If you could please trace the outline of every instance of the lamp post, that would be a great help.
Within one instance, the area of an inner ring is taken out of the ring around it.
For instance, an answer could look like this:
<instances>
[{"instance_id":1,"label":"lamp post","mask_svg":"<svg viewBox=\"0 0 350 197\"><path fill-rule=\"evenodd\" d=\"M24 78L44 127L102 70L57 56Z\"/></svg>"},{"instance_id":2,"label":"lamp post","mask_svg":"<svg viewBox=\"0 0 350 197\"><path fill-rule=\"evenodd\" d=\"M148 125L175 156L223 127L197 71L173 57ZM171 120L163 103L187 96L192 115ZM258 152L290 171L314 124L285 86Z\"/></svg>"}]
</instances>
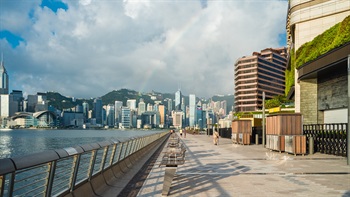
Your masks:
<instances>
[{"instance_id":1,"label":"lamp post","mask_svg":"<svg viewBox=\"0 0 350 197\"><path fill-rule=\"evenodd\" d=\"M347 134L347 165L350 165L350 89L349 91L350 85L350 53L348 56L348 63L347 61L348 67L348 117Z\"/></svg>"},{"instance_id":2,"label":"lamp post","mask_svg":"<svg viewBox=\"0 0 350 197\"><path fill-rule=\"evenodd\" d=\"M263 105L262 112L263 110L262 114L263 118L262 116L262 143L264 148L265 146L265 92L263 92Z\"/></svg>"}]
</instances>

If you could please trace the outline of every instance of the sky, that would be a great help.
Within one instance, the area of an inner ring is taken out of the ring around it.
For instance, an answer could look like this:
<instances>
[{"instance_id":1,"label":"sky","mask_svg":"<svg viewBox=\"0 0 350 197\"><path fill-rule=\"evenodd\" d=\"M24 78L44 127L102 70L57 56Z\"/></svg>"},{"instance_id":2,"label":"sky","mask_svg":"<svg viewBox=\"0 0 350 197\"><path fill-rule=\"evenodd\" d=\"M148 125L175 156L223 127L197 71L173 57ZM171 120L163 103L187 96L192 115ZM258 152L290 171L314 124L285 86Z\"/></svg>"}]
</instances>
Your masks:
<instances>
[{"instance_id":1,"label":"sky","mask_svg":"<svg viewBox=\"0 0 350 197\"><path fill-rule=\"evenodd\" d=\"M25 95L51 91L78 98L93 98L102 96L111 91L125 88L145 93L150 92L175 93L179 88L184 95L194 94L199 97L209 98L215 95L234 94L234 65L238 58L251 55L266 48L286 47L286 21L288 1L284 0L0 0L0 50L10 81L10 90L22 90Z\"/></svg>"}]
</instances>

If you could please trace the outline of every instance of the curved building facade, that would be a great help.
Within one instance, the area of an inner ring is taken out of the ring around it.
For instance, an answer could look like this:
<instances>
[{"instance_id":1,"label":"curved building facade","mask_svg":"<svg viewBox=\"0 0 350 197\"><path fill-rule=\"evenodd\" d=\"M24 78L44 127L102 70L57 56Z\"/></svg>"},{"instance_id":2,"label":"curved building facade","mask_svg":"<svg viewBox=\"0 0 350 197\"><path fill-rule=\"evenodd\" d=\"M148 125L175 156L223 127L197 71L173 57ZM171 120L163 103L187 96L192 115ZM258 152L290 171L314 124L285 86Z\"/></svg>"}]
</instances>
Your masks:
<instances>
[{"instance_id":1,"label":"curved building facade","mask_svg":"<svg viewBox=\"0 0 350 197\"><path fill-rule=\"evenodd\" d=\"M341 116L347 113L347 104L342 104L347 93L346 64L347 54L350 54L349 46L342 47L334 50L323 55L313 61L308 62L298 68L295 69L295 65L291 65L291 61L289 61L288 68L293 68L295 76L294 79L294 88L292 88L295 102L295 112L299 112L303 114L304 119L304 123L329 123L328 115L333 115ZM298 56L297 51L303 44L310 42L319 35L323 33L335 25L341 22L350 15L350 0L290 0L289 5L286 24L288 51L291 51ZM331 120L334 122L344 122L344 120Z\"/></svg>"},{"instance_id":2,"label":"curved building facade","mask_svg":"<svg viewBox=\"0 0 350 197\"><path fill-rule=\"evenodd\" d=\"M318 35L341 21L350 14L350 0L290 0L287 18L287 44L296 50L303 44L312 40Z\"/></svg>"}]
</instances>

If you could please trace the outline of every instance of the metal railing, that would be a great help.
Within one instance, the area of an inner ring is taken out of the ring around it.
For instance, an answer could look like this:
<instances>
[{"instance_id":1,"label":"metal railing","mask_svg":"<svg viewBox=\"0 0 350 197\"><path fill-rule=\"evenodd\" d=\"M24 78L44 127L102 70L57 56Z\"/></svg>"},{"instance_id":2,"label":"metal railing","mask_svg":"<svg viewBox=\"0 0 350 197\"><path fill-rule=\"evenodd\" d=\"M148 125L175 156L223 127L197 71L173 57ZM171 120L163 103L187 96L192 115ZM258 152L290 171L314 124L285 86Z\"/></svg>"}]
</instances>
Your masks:
<instances>
[{"instance_id":1,"label":"metal railing","mask_svg":"<svg viewBox=\"0 0 350 197\"><path fill-rule=\"evenodd\" d=\"M13 196L58 196L70 193L83 184L89 181L94 177L108 169L129 156L168 134L168 132L159 133L130 139L124 141L114 140L95 143L78 146L55 150L50 150L25 156L10 158L0 159L0 197Z\"/></svg>"},{"instance_id":2,"label":"metal railing","mask_svg":"<svg viewBox=\"0 0 350 197\"><path fill-rule=\"evenodd\" d=\"M327 154L331 154L346 157L347 155L347 141L346 137L348 132L347 123L339 123L337 124L313 124L303 125L303 134L307 136L307 138L312 137L314 141L314 151ZM310 147L307 143L307 149ZM310 140L306 140L308 144Z\"/></svg>"}]
</instances>

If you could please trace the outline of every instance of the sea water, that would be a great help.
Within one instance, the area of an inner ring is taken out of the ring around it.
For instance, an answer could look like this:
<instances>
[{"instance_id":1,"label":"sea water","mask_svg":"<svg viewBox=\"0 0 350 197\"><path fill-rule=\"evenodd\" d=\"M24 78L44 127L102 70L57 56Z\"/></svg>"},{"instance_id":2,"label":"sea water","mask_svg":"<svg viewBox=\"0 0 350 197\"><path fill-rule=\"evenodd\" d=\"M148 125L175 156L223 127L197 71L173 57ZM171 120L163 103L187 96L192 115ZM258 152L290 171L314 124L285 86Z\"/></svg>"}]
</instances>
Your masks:
<instances>
[{"instance_id":1,"label":"sea water","mask_svg":"<svg viewBox=\"0 0 350 197\"><path fill-rule=\"evenodd\" d=\"M47 150L51 150L65 148L80 145L99 142L110 140L118 140L123 141L130 138L135 137L148 135L161 132L164 130L93 130L59 130L51 129L53 130L37 129L15 129L13 130L0 130L0 158L8 158L20 156L43 151Z\"/></svg>"}]
</instances>

